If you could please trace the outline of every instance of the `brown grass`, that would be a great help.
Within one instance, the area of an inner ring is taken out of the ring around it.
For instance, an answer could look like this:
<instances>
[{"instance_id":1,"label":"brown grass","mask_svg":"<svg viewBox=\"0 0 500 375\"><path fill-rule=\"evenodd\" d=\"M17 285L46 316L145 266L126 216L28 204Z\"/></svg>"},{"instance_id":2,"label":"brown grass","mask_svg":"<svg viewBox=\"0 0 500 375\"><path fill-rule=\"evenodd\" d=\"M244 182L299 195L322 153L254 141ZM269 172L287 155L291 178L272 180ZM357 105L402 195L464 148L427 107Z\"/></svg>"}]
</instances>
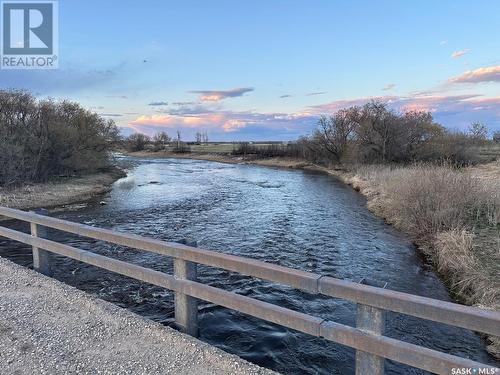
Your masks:
<instances>
[{"instance_id":1,"label":"brown grass","mask_svg":"<svg viewBox=\"0 0 500 375\"><path fill-rule=\"evenodd\" d=\"M445 280L455 296L466 304L479 306L488 309L500 310L500 289L499 276L500 254L500 164L494 163L486 166L457 170L447 166L416 165L407 167L367 166L358 167L347 179L352 185L368 196L370 208L410 236L424 253L428 257ZM490 337L489 351L500 358L500 338Z\"/></svg>"},{"instance_id":2,"label":"brown grass","mask_svg":"<svg viewBox=\"0 0 500 375\"><path fill-rule=\"evenodd\" d=\"M8 189L0 188L0 206L5 206L25 210L42 207L45 208L53 208L87 201L93 198L109 191L113 182L120 178L125 176L125 173L117 168L113 168L108 171L79 177L64 178L45 183L27 184L17 188Z\"/></svg>"}]
</instances>

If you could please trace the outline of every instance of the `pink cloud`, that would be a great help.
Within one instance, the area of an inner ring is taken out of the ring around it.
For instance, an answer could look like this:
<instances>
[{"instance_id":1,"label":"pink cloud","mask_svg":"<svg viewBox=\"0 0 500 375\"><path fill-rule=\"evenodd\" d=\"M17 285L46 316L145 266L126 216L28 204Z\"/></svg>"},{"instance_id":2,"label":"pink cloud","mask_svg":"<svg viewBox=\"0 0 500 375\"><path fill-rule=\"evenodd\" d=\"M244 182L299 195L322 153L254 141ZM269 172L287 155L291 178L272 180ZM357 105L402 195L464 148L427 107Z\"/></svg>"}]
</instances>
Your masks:
<instances>
[{"instance_id":1,"label":"pink cloud","mask_svg":"<svg viewBox=\"0 0 500 375\"><path fill-rule=\"evenodd\" d=\"M341 109L354 106L361 106L373 100L380 101L390 103L400 98L396 96L392 96L386 95L384 96L360 97L361 98L346 99L338 100L331 102L319 105L309 107L306 113L313 114L318 114L333 113Z\"/></svg>"},{"instance_id":2,"label":"pink cloud","mask_svg":"<svg viewBox=\"0 0 500 375\"><path fill-rule=\"evenodd\" d=\"M473 70L467 71L460 75L456 77L449 79L449 83L469 83L492 82L500 82L500 66L493 66L489 67L484 67Z\"/></svg>"},{"instance_id":3,"label":"pink cloud","mask_svg":"<svg viewBox=\"0 0 500 375\"><path fill-rule=\"evenodd\" d=\"M332 114L342 108L348 107L356 105L360 106L372 100L385 102L391 108L398 111L404 111L419 110L428 111L432 113L436 121L450 128L465 129L474 121L479 121L484 123L493 130L500 129L500 97L485 97L481 95L474 94L462 95L446 95L429 94L425 95L367 97L336 101L316 106L309 107L307 113L310 115Z\"/></svg>"},{"instance_id":4,"label":"pink cloud","mask_svg":"<svg viewBox=\"0 0 500 375\"><path fill-rule=\"evenodd\" d=\"M471 50L469 49L466 49L462 50L456 51L451 54L451 57L455 59L459 58L463 56Z\"/></svg>"},{"instance_id":5,"label":"pink cloud","mask_svg":"<svg viewBox=\"0 0 500 375\"><path fill-rule=\"evenodd\" d=\"M305 113L288 114L284 113L262 113L247 111L240 112L236 111L221 110L216 112L203 106L197 106L192 108L184 108L182 114L175 110L170 113L143 115L128 123L125 127L148 135L152 135L160 131L172 132L174 130L182 130L183 140L194 136L195 132L200 130L207 131L212 135L218 134L219 139L227 139L232 133L235 138L240 134L249 134L254 132L268 139L276 139L280 137L284 139L294 139L303 134L307 134L316 122L316 116Z\"/></svg>"},{"instance_id":6,"label":"pink cloud","mask_svg":"<svg viewBox=\"0 0 500 375\"><path fill-rule=\"evenodd\" d=\"M198 105L191 107L186 107L180 112L175 109L159 114L139 116L125 126L152 136L159 131L170 132L181 129L183 139L192 140L197 131L208 131L212 140L239 140L243 139L252 140L284 140L295 139L302 135L310 134L312 130L316 127L319 116L323 114L332 114L340 109L356 105L361 106L372 100L384 101L391 108L398 111L423 110L432 112L436 121L451 128L466 129L474 120L483 122L492 129L500 129L500 97L488 97L473 94L463 95L441 95L434 93L427 93L416 95L400 96L390 95L339 100L308 107L303 110L290 113L263 113L248 111L217 110Z\"/></svg>"},{"instance_id":7,"label":"pink cloud","mask_svg":"<svg viewBox=\"0 0 500 375\"><path fill-rule=\"evenodd\" d=\"M130 122L129 125L136 130L140 132L149 133L155 128L171 129L184 128L212 128L218 126L223 116L219 114L201 114L198 116L178 116L166 114L159 114L150 116L144 115L140 116L136 119ZM149 131L144 131L144 129L149 129Z\"/></svg>"},{"instance_id":8,"label":"pink cloud","mask_svg":"<svg viewBox=\"0 0 500 375\"><path fill-rule=\"evenodd\" d=\"M289 121L288 115L276 114L266 114L247 112L240 112L222 111L215 113L209 112L183 116L183 115L160 114L148 116L143 115L134 120L129 123L130 126L139 131L146 128L150 131L156 128L166 128L174 129L181 128L204 129L218 129L227 132L232 132L238 129L245 128L248 124L265 123L273 120L278 121Z\"/></svg>"},{"instance_id":9,"label":"pink cloud","mask_svg":"<svg viewBox=\"0 0 500 375\"><path fill-rule=\"evenodd\" d=\"M243 95L248 92L254 91L253 87L244 87L242 88L236 88L228 90L194 90L189 92L193 93L200 94L200 100L203 101L215 102L223 100L223 99L239 97Z\"/></svg>"},{"instance_id":10,"label":"pink cloud","mask_svg":"<svg viewBox=\"0 0 500 375\"><path fill-rule=\"evenodd\" d=\"M244 128L247 126L247 122L243 121L244 120L232 119L227 119L222 126L222 129L227 132L233 132L239 129Z\"/></svg>"},{"instance_id":11,"label":"pink cloud","mask_svg":"<svg viewBox=\"0 0 500 375\"><path fill-rule=\"evenodd\" d=\"M312 107L309 113L314 114L332 113L344 108L354 106L360 106L371 101L381 101L387 103L389 107L398 110L420 110L434 112L456 110L461 107L464 110L468 109L471 104L483 103L487 102L500 105L497 98L481 98L481 95L470 94L468 95L458 95L448 96L432 95L410 96L387 96L365 97L348 100L340 100Z\"/></svg>"}]
</instances>

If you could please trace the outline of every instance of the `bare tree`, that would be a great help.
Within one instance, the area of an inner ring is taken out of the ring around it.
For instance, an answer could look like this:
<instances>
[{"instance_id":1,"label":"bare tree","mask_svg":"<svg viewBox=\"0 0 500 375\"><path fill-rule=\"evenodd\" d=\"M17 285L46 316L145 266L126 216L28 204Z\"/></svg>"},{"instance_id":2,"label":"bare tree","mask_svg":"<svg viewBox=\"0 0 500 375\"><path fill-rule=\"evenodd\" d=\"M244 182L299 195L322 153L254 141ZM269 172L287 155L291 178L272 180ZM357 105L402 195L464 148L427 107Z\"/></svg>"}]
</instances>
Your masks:
<instances>
[{"instance_id":1,"label":"bare tree","mask_svg":"<svg viewBox=\"0 0 500 375\"><path fill-rule=\"evenodd\" d=\"M431 113L423 111L409 111L402 114L389 109L385 103L373 101L361 107L353 107L339 110L329 117L323 117L319 120L318 127L313 136L301 141L302 153L312 160L322 162L377 162L407 162L419 160L433 160L444 159L453 160L459 164L468 163L472 161L470 152L472 144L470 136L448 133L445 128L434 122ZM487 132L484 126L475 126L476 138L485 139Z\"/></svg>"},{"instance_id":2,"label":"bare tree","mask_svg":"<svg viewBox=\"0 0 500 375\"><path fill-rule=\"evenodd\" d=\"M333 155L335 161L340 161L348 146L348 142L353 139L357 127L360 119L360 110L357 106L352 108L339 110L335 115L328 117L322 116L319 121L318 131L316 132L315 137L326 150Z\"/></svg>"},{"instance_id":3,"label":"bare tree","mask_svg":"<svg viewBox=\"0 0 500 375\"><path fill-rule=\"evenodd\" d=\"M163 132L156 133L153 137L153 141L154 149L155 151L164 150L168 143L170 143L171 139L168 135L167 133L162 131Z\"/></svg>"},{"instance_id":4,"label":"bare tree","mask_svg":"<svg viewBox=\"0 0 500 375\"><path fill-rule=\"evenodd\" d=\"M181 138L181 134L180 130L177 130L176 135L177 133L177 146L178 150L180 148Z\"/></svg>"},{"instance_id":5,"label":"bare tree","mask_svg":"<svg viewBox=\"0 0 500 375\"><path fill-rule=\"evenodd\" d=\"M202 142L202 138L203 136L201 132L197 132L196 135L196 142L197 144L201 144Z\"/></svg>"},{"instance_id":6,"label":"bare tree","mask_svg":"<svg viewBox=\"0 0 500 375\"><path fill-rule=\"evenodd\" d=\"M150 137L144 134L140 133L134 133L127 138L127 148L131 151L135 152L136 151L141 151L145 149L147 144L151 142L151 141Z\"/></svg>"},{"instance_id":7,"label":"bare tree","mask_svg":"<svg viewBox=\"0 0 500 375\"><path fill-rule=\"evenodd\" d=\"M500 143L500 131L495 131L493 134L493 141L496 143Z\"/></svg>"},{"instance_id":8,"label":"bare tree","mask_svg":"<svg viewBox=\"0 0 500 375\"><path fill-rule=\"evenodd\" d=\"M477 141L482 142L486 140L488 136L488 128L483 124L479 122L473 122L469 128L469 133L472 138Z\"/></svg>"}]
</instances>

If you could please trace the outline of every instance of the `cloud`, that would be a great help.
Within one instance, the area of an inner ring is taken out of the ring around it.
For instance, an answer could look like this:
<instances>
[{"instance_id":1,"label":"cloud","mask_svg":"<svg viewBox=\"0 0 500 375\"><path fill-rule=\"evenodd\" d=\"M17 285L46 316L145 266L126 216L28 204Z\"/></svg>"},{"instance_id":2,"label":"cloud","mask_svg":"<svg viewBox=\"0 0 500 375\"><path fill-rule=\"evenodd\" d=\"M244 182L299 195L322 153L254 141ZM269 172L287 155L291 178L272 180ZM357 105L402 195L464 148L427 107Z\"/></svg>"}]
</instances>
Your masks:
<instances>
[{"instance_id":1,"label":"cloud","mask_svg":"<svg viewBox=\"0 0 500 375\"><path fill-rule=\"evenodd\" d=\"M391 83L389 84L388 84L384 87L382 89L383 91L387 91L391 90L396 87L396 84Z\"/></svg>"},{"instance_id":2,"label":"cloud","mask_svg":"<svg viewBox=\"0 0 500 375\"><path fill-rule=\"evenodd\" d=\"M460 75L456 77L449 79L448 83L469 83L492 82L500 82L500 65L496 66L484 67L473 70L467 71Z\"/></svg>"},{"instance_id":3,"label":"cloud","mask_svg":"<svg viewBox=\"0 0 500 375\"><path fill-rule=\"evenodd\" d=\"M313 96L326 94L326 92L310 92L312 93L307 93L306 96Z\"/></svg>"},{"instance_id":4,"label":"cloud","mask_svg":"<svg viewBox=\"0 0 500 375\"><path fill-rule=\"evenodd\" d=\"M279 98L287 98L292 97L292 95L287 94L279 96Z\"/></svg>"},{"instance_id":5,"label":"cloud","mask_svg":"<svg viewBox=\"0 0 500 375\"><path fill-rule=\"evenodd\" d=\"M392 96L388 95L382 96L363 97L345 100L339 100L319 105L309 107L311 113L322 114L335 112L343 108L354 106L361 106L371 101L378 101L386 103L390 107L397 110L423 110L432 112L445 111L460 103L462 104L466 101L480 98L481 95L470 94L468 95L440 96L438 95L412 96Z\"/></svg>"},{"instance_id":6,"label":"cloud","mask_svg":"<svg viewBox=\"0 0 500 375\"><path fill-rule=\"evenodd\" d=\"M100 92L114 86L125 68L124 64L120 64L107 68L100 69L96 68L87 69L87 67L73 64L67 64L58 69L50 70L0 70L0 87L9 88L25 89L36 93L40 96L52 95L63 96L89 90L95 90Z\"/></svg>"},{"instance_id":7,"label":"cloud","mask_svg":"<svg viewBox=\"0 0 500 375\"><path fill-rule=\"evenodd\" d=\"M106 113L105 113L101 113L98 115L105 117L120 117L124 115L120 114Z\"/></svg>"},{"instance_id":8,"label":"cloud","mask_svg":"<svg viewBox=\"0 0 500 375\"><path fill-rule=\"evenodd\" d=\"M196 102L190 101L186 101L182 102L174 102L171 104L178 106L191 105L196 104Z\"/></svg>"},{"instance_id":9,"label":"cloud","mask_svg":"<svg viewBox=\"0 0 500 375\"><path fill-rule=\"evenodd\" d=\"M167 106L168 104L168 102L162 101L155 101L148 104L150 106Z\"/></svg>"},{"instance_id":10,"label":"cloud","mask_svg":"<svg viewBox=\"0 0 500 375\"><path fill-rule=\"evenodd\" d=\"M210 127L214 123L218 121L221 115L214 115L213 117L203 116L178 116L166 114L156 114L151 116L144 115L140 116L129 124L133 126L139 126L143 125L152 126L159 126L169 128L185 127L192 128L198 128L204 126Z\"/></svg>"},{"instance_id":11,"label":"cloud","mask_svg":"<svg viewBox=\"0 0 500 375\"><path fill-rule=\"evenodd\" d=\"M213 113L215 112L215 109L209 108L203 105L199 104L195 104L193 105L186 105L178 106L180 107L174 109L170 108L162 111L160 112L166 114L179 116L194 115Z\"/></svg>"},{"instance_id":12,"label":"cloud","mask_svg":"<svg viewBox=\"0 0 500 375\"><path fill-rule=\"evenodd\" d=\"M332 113L336 112L341 109L350 107L355 106L361 106L373 100L376 101L381 101L387 103L391 103L399 98L396 96L387 96L376 96L364 97L349 99L338 100L318 105L308 107L307 112L311 114L316 114L318 115Z\"/></svg>"},{"instance_id":13,"label":"cloud","mask_svg":"<svg viewBox=\"0 0 500 375\"><path fill-rule=\"evenodd\" d=\"M500 97L488 97L476 94L458 95L442 95L434 93L422 93L418 95L411 94L406 96L388 95L372 97L362 97L335 101L308 107L301 111L290 113L275 113L248 111L235 111L205 106L201 104L188 105L177 108L169 108L157 114L137 116L133 121L121 125L138 132L152 135L160 131L171 133L180 130L184 140L193 140L197 131L208 131L210 139L221 141L256 140L294 140L300 136L309 134L315 129L319 117L323 114L332 114L340 109L356 105L360 106L372 100L384 101L391 108L397 111L420 110L430 111L436 121L450 128L465 130L472 122L477 121L485 123L491 130L500 129Z\"/></svg>"},{"instance_id":14,"label":"cloud","mask_svg":"<svg viewBox=\"0 0 500 375\"><path fill-rule=\"evenodd\" d=\"M444 45L448 43L448 40L442 40L440 43L440 45Z\"/></svg>"},{"instance_id":15,"label":"cloud","mask_svg":"<svg viewBox=\"0 0 500 375\"><path fill-rule=\"evenodd\" d=\"M236 88L228 90L194 90L189 92L191 93L200 94L200 100L205 101L210 101L215 102L223 100L223 99L239 97L243 96L245 93L250 92L255 90L251 87L244 87L242 88Z\"/></svg>"},{"instance_id":16,"label":"cloud","mask_svg":"<svg viewBox=\"0 0 500 375\"><path fill-rule=\"evenodd\" d=\"M463 56L471 50L469 49L466 49L462 50L456 51L451 54L451 58L457 59Z\"/></svg>"},{"instance_id":17,"label":"cloud","mask_svg":"<svg viewBox=\"0 0 500 375\"><path fill-rule=\"evenodd\" d=\"M181 130L185 137L194 137L195 132L201 130L209 132L212 139L223 140L248 140L252 139L285 140L291 140L310 132L317 122L317 115L277 113L261 113L249 111L224 111L214 112L210 111L204 112L200 111L196 114L182 115L170 113L139 116L128 124L129 127L146 134L151 135L159 131L171 131Z\"/></svg>"},{"instance_id":18,"label":"cloud","mask_svg":"<svg viewBox=\"0 0 500 375\"><path fill-rule=\"evenodd\" d=\"M477 94L455 95L435 95L405 96L392 96L366 97L335 101L319 105L309 107L307 112L311 115L331 114L343 108L357 105L360 106L372 100L385 102L391 108L398 111L420 110L431 112L437 122L449 128L465 130L473 121L479 121L485 123L492 130L496 129L500 130L500 97L486 97Z\"/></svg>"}]
</instances>

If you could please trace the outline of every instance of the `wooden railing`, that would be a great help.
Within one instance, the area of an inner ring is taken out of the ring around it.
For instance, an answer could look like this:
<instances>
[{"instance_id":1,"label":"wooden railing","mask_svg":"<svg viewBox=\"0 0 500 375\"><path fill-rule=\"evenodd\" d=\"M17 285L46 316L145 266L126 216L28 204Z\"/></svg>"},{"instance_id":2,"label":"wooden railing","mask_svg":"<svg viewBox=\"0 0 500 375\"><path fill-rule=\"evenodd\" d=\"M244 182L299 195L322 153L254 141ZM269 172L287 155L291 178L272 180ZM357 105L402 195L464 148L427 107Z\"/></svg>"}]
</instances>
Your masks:
<instances>
[{"instance_id":1,"label":"wooden railing","mask_svg":"<svg viewBox=\"0 0 500 375\"><path fill-rule=\"evenodd\" d=\"M30 223L31 235L0 226L0 236L30 245L33 249L34 268L43 273L51 275L50 253L58 254L129 277L175 291L175 320L182 331L196 336L198 331L197 310L197 298L302 332L348 346L356 349L356 373L360 375L384 374L384 358L439 374L451 374L453 368L492 369L490 366L384 336L384 312L387 310L496 336L500 336L500 312L480 309L384 289L284 267L260 261L114 231L71 222L38 214L0 207L0 215ZM340 324L202 284L196 281L196 264L203 264L291 286L313 294L320 294L348 300L357 303L357 314L356 327ZM174 276L45 239L44 227L50 228L115 244L168 256L174 258Z\"/></svg>"}]
</instances>

